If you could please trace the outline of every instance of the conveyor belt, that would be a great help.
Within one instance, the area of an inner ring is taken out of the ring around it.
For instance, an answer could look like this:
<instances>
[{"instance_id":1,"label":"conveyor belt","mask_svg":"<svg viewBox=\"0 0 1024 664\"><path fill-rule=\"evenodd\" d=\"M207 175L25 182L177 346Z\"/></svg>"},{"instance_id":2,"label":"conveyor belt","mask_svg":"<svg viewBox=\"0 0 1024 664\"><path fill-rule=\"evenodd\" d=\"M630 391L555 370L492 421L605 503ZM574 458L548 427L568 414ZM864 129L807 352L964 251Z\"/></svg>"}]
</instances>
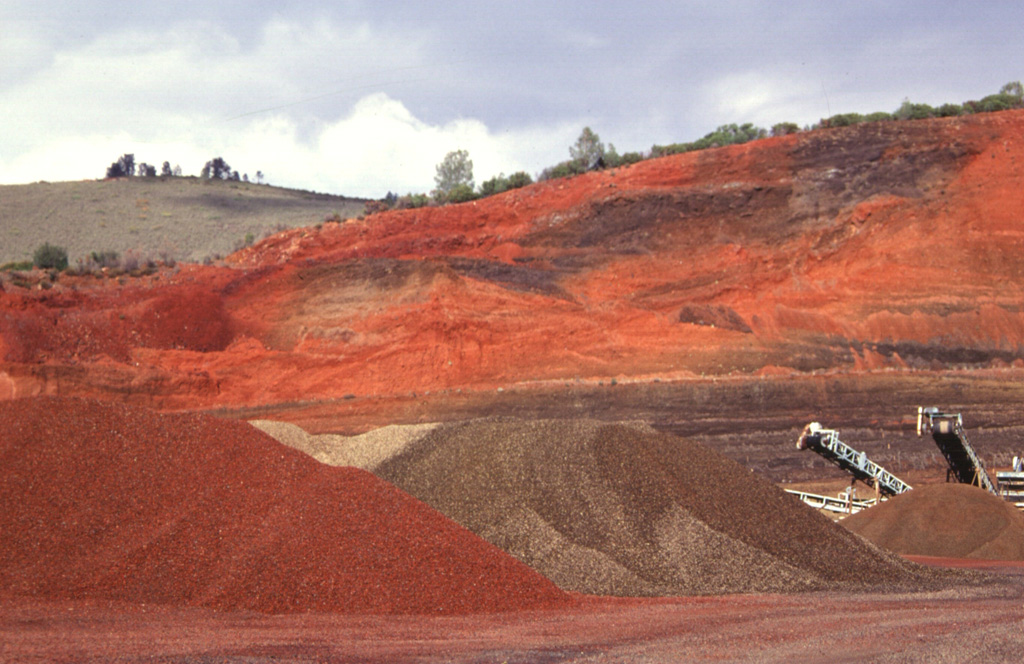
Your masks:
<instances>
[{"instance_id":1,"label":"conveyor belt","mask_svg":"<svg viewBox=\"0 0 1024 664\"><path fill-rule=\"evenodd\" d=\"M797 443L798 449L811 449L850 473L857 479L877 488L881 495L890 496L899 494L912 489L909 485L866 457L865 452L859 452L841 441L837 431L823 428L818 422L812 422L806 426Z\"/></svg>"},{"instance_id":2,"label":"conveyor belt","mask_svg":"<svg viewBox=\"0 0 1024 664\"><path fill-rule=\"evenodd\" d=\"M997 488L988 475L980 458L970 444L962 424L962 418L960 414L941 413L937 408L918 408L918 436L927 431L931 433L935 442L946 459L951 473L961 483L976 485L994 494L998 494Z\"/></svg>"},{"instance_id":3,"label":"conveyor belt","mask_svg":"<svg viewBox=\"0 0 1024 664\"><path fill-rule=\"evenodd\" d=\"M790 489L784 489L788 493L796 496L803 502L813 508L841 514L854 514L875 504L875 500L864 500L852 498L843 494L836 496L828 496Z\"/></svg>"},{"instance_id":4,"label":"conveyor belt","mask_svg":"<svg viewBox=\"0 0 1024 664\"><path fill-rule=\"evenodd\" d=\"M1017 471L996 472L999 491L999 495L1005 500L1012 502L1019 509L1024 510L1024 472Z\"/></svg>"}]
</instances>

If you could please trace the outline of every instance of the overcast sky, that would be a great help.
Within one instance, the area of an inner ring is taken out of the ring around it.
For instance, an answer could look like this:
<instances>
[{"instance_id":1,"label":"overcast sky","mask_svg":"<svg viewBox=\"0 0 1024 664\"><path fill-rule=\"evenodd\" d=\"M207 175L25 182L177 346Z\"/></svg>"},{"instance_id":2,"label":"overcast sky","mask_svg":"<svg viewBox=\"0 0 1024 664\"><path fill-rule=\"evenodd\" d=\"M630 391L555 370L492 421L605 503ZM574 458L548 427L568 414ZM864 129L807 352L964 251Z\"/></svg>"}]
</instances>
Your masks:
<instances>
[{"instance_id":1,"label":"overcast sky","mask_svg":"<svg viewBox=\"0 0 1024 664\"><path fill-rule=\"evenodd\" d=\"M524 170L532 174L569 157L568 147L587 125L620 151L646 151L653 145L697 139L721 124L751 122L766 127L785 120L805 125L839 112L894 111L904 99L936 105L979 98L1024 75L1024 3L1015 1L959 2L891 0L756 2L746 0L599 2L320 2L207 0L203 2L4 0L0 5L0 184L101 178L107 166L128 151L146 163L180 165L185 174L198 174L204 162L219 155L241 173L262 172L271 184L357 196L430 191L436 166L449 150L468 149L478 183L497 174Z\"/></svg>"}]
</instances>

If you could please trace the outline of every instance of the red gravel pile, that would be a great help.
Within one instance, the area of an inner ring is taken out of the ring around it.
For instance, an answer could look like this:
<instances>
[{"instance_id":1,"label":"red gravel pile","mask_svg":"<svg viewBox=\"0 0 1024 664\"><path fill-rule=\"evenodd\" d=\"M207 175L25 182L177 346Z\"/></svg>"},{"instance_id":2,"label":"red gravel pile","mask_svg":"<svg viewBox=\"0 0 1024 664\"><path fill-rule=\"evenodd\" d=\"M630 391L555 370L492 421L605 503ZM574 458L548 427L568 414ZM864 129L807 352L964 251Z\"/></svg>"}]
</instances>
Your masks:
<instances>
[{"instance_id":1,"label":"red gravel pile","mask_svg":"<svg viewBox=\"0 0 1024 664\"><path fill-rule=\"evenodd\" d=\"M490 419L442 425L379 466L376 472L522 560L567 590L598 594L634 596L796 591L810 589L895 586L926 581L930 574L865 542L740 465L700 445L640 425L606 424L590 421Z\"/></svg>"},{"instance_id":2,"label":"red gravel pile","mask_svg":"<svg viewBox=\"0 0 1024 664\"><path fill-rule=\"evenodd\" d=\"M280 444L245 423L194 415L163 415L133 407L77 399L41 398L0 402L0 596L26 595L41 598L96 598L275 612L416 613L440 614L497 611L550 606L568 601L566 595L537 573L405 493L361 469L329 467Z\"/></svg>"},{"instance_id":3,"label":"red gravel pile","mask_svg":"<svg viewBox=\"0 0 1024 664\"><path fill-rule=\"evenodd\" d=\"M1024 518L1013 505L977 487L961 484L937 484L921 486L843 520L843 526L882 547L901 554L956 558L971 558L1001 560L1024 560Z\"/></svg>"}]
</instances>

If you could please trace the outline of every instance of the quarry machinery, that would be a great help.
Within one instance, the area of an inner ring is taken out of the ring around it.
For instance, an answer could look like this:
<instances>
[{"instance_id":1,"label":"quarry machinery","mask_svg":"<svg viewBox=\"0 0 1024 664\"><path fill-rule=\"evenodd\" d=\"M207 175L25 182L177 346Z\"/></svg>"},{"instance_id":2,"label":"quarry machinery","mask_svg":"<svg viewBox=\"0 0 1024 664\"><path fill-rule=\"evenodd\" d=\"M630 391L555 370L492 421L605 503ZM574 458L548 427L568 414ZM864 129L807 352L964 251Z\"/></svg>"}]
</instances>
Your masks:
<instances>
[{"instance_id":1,"label":"quarry machinery","mask_svg":"<svg viewBox=\"0 0 1024 664\"><path fill-rule=\"evenodd\" d=\"M1018 509L1024 510L1024 457L1014 456L1010 471L997 471L997 482L1000 495L1003 499L1014 503Z\"/></svg>"},{"instance_id":2,"label":"quarry machinery","mask_svg":"<svg viewBox=\"0 0 1024 664\"><path fill-rule=\"evenodd\" d=\"M962 415L958 413L944 413L933 407L918 407L917 432L919 437L926 431L930 433L948 463L947 478L955 477L958 482L977 486L995 495L1000 494L989 476L981 460L970 443L963 427Z\"/></svg>"},{"instance_id":3,"label":"quarry machinery","mask_svg":"<svg viewBox=\"0 0 1024 664\"><path fill-rule=\"evenodd\" d=\"M911 490L911 486L868 458L865 453L854 449L840 440L838 431L824 428L819 422L812 422L803 429L797 443L797 448L812 450L851 474L855 480L859 480L875 488L877 500L883 496L888 497ZM821 500L821 496L804 496L792 491L807 504L824 509L829 509ZM843 511L855 512L852 498L849 491L846 498L847 508ZM870 505L866 503L857 507L863 508Z\"/></svg>"},{"instance_id":4,"label":"quarry machinery","mask_svg":"<svg viewBox=\"0 0 1024 664\"><path fill-rule=\"evenodd\" d=\"M888 497L910 490L911 486L868 458L864 452L859 452L840 440L838 431L824 428L819 422L812 422L804 428L797 442L797 449L809 449L817 453L851 474L854 478L874 487L880 494Z\"/></svg>"}]
</instances>

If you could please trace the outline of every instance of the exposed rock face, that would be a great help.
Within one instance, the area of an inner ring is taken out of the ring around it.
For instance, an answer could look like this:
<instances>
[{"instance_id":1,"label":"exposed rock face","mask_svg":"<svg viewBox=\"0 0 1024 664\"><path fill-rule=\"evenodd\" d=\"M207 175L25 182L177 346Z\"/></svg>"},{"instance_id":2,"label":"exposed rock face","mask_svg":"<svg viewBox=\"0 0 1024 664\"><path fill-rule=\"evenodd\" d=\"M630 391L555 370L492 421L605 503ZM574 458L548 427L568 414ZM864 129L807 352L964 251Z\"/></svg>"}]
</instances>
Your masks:
<instances>
[{"instance_id":1,"label":"exposed rock face","mask_svg":"<svg viewBox=\"0 0 1024 664\"><path fill-rule=\"evenodd\" d=\"M53 393L129 398L161 408L250 407L366 396L483 389L542 381L636 379L737 375L758 378L794 372L1005 367L1024 363L1024 232L1018 218L1024 202L1024 111L928 121L872 124L794 135L642 162L633 166L543 183L463 205L385 213L357 221L284 232L230 257L234 269L191 267L157 281L116 283L63 278L50 290L31 291L7 285L0 296L0 397Z\"/></svg>"}]
</instances>

